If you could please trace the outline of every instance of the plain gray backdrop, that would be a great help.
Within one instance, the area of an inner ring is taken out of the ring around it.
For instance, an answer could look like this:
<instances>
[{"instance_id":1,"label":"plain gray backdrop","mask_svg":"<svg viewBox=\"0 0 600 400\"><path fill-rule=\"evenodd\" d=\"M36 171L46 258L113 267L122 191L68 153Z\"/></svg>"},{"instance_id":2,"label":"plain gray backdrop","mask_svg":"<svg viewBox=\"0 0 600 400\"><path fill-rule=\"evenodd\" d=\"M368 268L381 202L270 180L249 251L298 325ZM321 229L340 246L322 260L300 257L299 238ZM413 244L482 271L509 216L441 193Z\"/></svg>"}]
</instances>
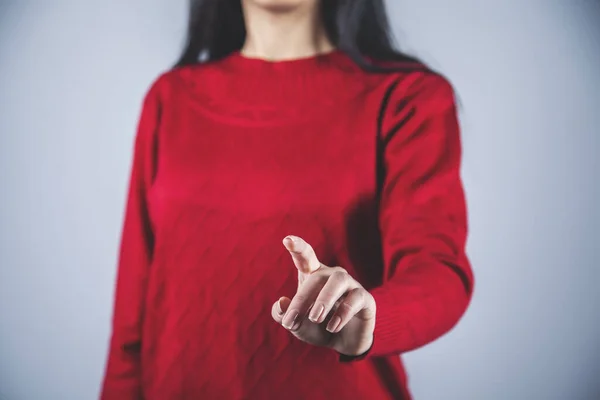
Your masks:
<instances>
[{"instance_id":1,"label":"plain gray backdrop","mask_svg":"<svg viewBox=\"0 0 600 400\"><path fill-rule=\"evenodd\" d=\"M600 0L394 0L387 3L400 44L449 76L460 95L464 150L463 174L470 212L469 253L476 273L476 290L472 305L458 327L437 342L406 355L411 387L417 400L587 400L600 399L600 275L596 254L600 224L598 162L600 121ZM0 397L9 400L95 400L102 378L109 334L116 261L135 128L143 96L151 81L174 61L182 45L186 19L186 0L74 1L0 0Z\"/></svg>"}]
</instances>

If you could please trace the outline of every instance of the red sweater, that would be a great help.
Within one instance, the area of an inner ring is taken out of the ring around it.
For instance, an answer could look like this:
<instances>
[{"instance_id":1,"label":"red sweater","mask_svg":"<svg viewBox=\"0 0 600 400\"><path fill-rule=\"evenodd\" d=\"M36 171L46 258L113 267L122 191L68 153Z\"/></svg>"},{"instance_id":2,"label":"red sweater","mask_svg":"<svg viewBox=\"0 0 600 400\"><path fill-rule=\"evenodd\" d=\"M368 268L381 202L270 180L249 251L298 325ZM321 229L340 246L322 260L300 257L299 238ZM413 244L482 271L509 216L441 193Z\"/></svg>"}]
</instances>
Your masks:
<instances>
[{"instance_id":1,"label":"red sweater","mask_svg":"<svg viewBox=\"0 0 600 400\"><path fill-rule=\"evenodd\" d=\"M421 347L449 331L466 311L474 281L465 250L467 225L463 190L459 173L461 150L452 86L440 76L422 70L376 74L364 72L340 51L323 56L276 62L246 58L237 52L221 61L176 69L162 74L147 92L138 127L120 250L111 341L101 398L106 400L253 399L410 399L400 354ZM297 271L281 239L290 234L300 236L312 245L322 264L342 266L371 292L377 304L374 344L365 359L343 362L335 351L302 343L271 318L271 305L281 296L293 297L297 284Z\"/></svg>"}]
</instances>

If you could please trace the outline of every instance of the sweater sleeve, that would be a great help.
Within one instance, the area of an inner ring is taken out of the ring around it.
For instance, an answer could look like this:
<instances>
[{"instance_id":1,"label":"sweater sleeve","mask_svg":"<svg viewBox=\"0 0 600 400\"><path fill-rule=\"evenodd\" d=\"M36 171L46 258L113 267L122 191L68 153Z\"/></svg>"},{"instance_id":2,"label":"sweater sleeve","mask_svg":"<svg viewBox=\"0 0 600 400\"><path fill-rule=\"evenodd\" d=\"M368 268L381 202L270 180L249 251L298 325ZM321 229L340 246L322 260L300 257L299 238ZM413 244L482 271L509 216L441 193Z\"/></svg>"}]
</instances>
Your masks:
<instances>
[{"instance_id":1,"label":"sweater sleeve","mask_svg":"<svg viewBox=\"0 0 600 400\"><path fill-rule=\"evenodd\" d=\"M105 372L100 395L101 400L130 400L142 398L140 370L141 330L144 311L144 302L149 266L151 261L153 245L153 234L148 212L147 194L154 172L155 135L159 116L159 104L156 93L156 82L146 94L138 122L134 143L133 158L130 172L129 185L121 236L112 319L112 330Z\"/></svg>"},{"instance_id":2,"label":"sweater sleeve","mask_svg":"<svg viewBox=\"0 0 600 400\"><path fill-rule=\"evenodd\" d=\"M436 339L451 329L465 312L471 297L473 277L469 261L465 253L467 222L465 198L460 173L461 151L459 126L453 90L449 82L442 77L431 73L419 73L418 76L405 78L392 87L383 111L380 127L382 178L379 218L384 266L383 284L371 290L377 306L373 345L365 358L398 354L416 349Z\"/></svg>"}]
</instances>

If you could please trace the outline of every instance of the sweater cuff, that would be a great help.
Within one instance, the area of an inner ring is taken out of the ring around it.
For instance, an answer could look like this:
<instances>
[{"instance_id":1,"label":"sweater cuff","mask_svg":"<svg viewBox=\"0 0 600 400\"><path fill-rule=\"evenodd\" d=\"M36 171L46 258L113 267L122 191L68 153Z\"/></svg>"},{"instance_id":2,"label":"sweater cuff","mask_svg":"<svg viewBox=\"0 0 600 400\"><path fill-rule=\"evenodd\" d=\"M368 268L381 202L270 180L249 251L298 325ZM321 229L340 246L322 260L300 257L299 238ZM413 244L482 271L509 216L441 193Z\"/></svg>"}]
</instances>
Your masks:
<instances>
[{"instance_id":1,"label":"sweater cuff","mask_svg":"<svg viewBox=\"0 0 600 400\"><path fill-rule=\"evenodd\" d=\"M372 342L370 347L364 352L358 355L346 355L338 352L339 356L339 362L346 363L357 361L365 359L370 352L373 347L375 341L373 337L373 342Z\"/></svg>"},{"instance_id":2,"label":"sweater cuff","mask_svg":"<svg viewBox=\"0 0 600 400\"><path fill-rule=\"evenodd\" d=\"M409 305L405 304L398 304L398 296L396 291L383 288L379 288L371 291L377 305L377 310L373 344L368 355L369 357L376 356L387 356L393 354L400 354L402 349L410 348L414 343L414 339L408 323L410 319L410 315L415 313L415 308L420 309L418 302Z\"/></svg>"},{"instance_id":3,"label":"sweater cuff","mask_svg":"<svg viewBox=\"0 0 600 400\"><path fill-rule=\"evenodd\" d=\"M390 356L413 350L429 343L449 331L458 321L468 305L470 294L466 291L458 275L451 269L441 265L435 268L422 269L417 273L407 274L402 283L389 282L370 291L377 305L376 319L374 333L374 343L368 357Z\"/></svg>"},{"instance_id":4,"label":"sweater cuff","mask_svg":"<svg viewBox=\"0 0 600 400\"><path fill-rule=\"evenodd\" d=\"M142 400L143 398L141 386L140 387L139 382L128 382L120 384L115 384L111 382L105 383L100 394L99 400Z\"/></svg>"}]
</instances>

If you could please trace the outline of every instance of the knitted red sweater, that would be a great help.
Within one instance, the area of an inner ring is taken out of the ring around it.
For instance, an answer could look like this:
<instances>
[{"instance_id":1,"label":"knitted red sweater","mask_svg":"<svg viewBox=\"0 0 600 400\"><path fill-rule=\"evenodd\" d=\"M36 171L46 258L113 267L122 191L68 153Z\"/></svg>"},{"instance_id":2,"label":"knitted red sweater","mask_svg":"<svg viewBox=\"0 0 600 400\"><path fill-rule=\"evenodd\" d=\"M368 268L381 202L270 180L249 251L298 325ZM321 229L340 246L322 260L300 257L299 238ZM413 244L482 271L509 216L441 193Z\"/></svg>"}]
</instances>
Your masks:
<instances>
[{"instance_id":1,"label":"knitted red sweater","mask_svg":"<svg viewBox=\"0 0 600 400\"><path fill-rule=\"evenodd\" d=\"M440 76L421 70L377 74L364 72L339 50L323 56L275 62L247 58L237 52L218 62L175 69L161 75L147 92L138 127L120 250L111 343L101 397L108 400L233 399L410 399L400 354L425 345L451 329L465 311L472 293L473 277L465 251L467 225L463 190L459 173L461 150L452 86ZM365 359L342 363L336 351L301 343L271 318L271 306L280 296L294 296L298 273L281 239L290 234L300 236L312 245L322 264L342 266L371 292L377 304L374 344Z\"/></svg>"}]
</instances>

